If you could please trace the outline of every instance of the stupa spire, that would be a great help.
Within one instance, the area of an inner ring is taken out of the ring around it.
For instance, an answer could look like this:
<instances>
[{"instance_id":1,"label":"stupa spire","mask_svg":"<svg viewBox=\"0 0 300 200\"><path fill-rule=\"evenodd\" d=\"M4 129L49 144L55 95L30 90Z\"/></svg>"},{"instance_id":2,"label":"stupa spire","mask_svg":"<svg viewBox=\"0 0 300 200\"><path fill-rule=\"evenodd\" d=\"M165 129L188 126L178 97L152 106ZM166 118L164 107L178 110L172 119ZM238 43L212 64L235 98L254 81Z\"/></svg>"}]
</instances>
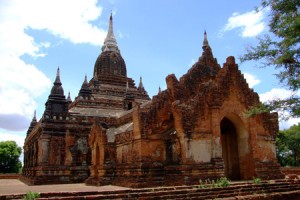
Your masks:
<instances>
[{"instance_id":1,"label":"stupa spire","mask_svg":"<svg viewBox=\"0 0 300 200\"><path fill-rule=\"evenodd\" d=\"M62 85L60 78L60 71L59 66L57 69L56 78L54 82L54 85Z\"/></svg>"},{"instance_id":2,"label":"stupa spire","mask_svg":"<svg viewBox=\"0 0 300 200\"><path fill-rule=\"evenodd\" d=\"M92 96L92 91L89 86L89 84L87 80L87 75L85 75L84 80L82 84L81 88L78 95L79 96L90 99Z\"/></svg>"},{"instance_id":3,"label":"stupa spire","mask_svg":"<svg viewBox=\"0 0 300 200\"><path fill-rule=\"evenodd\" d=\"M211 58L213 59L213 56L212 51L207 38L207 34L205 30L204 35L204 37L202 49L203 49L202 57Z\"/></svg>"},{"instance_id":4,"label":"stupa spire","mask_svg":"<svg viewBox=\"0 0 300 200\"><path fill-rule=\"evenodd\" d=\"M144 89L143 82L142 81L142 77L140 75L140 80L138 88L138 89L142 90L140 89Z\"/></svg>"},{"instance_id":5,"label":"stupa spire","mask_svg":"<svg viewBox=\"0 0 300 200\"><path fill-rule=\"evenodd\" d=\"M48 97L53 96L60 96L61 98L65 98L64 96L64 92L62 86L62 84L60 78L60 70L58 66L57 71L55 81L54 80L53 86L51 90L50 96Z\"/></svg>"},{"instance_id":6,"label":"stupa spire","mask_svg":"<svg viewBox=\"0 0 300 200\"><path fill-rule=\"evenodd\" d=\"M107 35L105 39L104 44L102 47L102 51L113 51L120 52L114 35L113 28L113 19L112 14L111 12L109 23L109 27Z\"/></svg>"},{"instance_id":7,"label":"stupa spire","mask_svg":"<svg viewBox=\"0 0 300 200\"><path fill-rule=\"evenodd\" d=\"M70 103L72 102L71 95L70 97L70 92L68 92L67 102Z\"/></svg>"},{"instance_id":8,"label":"stupa spire","mask_svg":"<svg viewBox=\"0 0 300 200\"><path fill-rule=\"evenodd\" d=\"M87 79L87 75L85 75L84 82L84 84L88 84Z\"/></svg>"},{"instance_id":9,"label":"stupa spire","mask_svg":"<svg viewBox=\"0 0 300 200\"><path fill-rule=\"evenodd\" d=\"M35 109L34 114L32 121L37 121L36 118L36 111Z\"/></svg>"},{"instance_id":10,"label":"stupa spire","mask_svg":"<svg viewBox=\"0 0 300 200\"><path fill-rule=\"evenodd\" d=\"M28 137L30 134L32 130L33 130L37 123L36 116L36 109L34 112L34 115L29 127L27 131L26 137Z\"/></svg>"},{"instance_id":11,"label":"stupa spire","mask_svg":"<svg viewBox=\"0 0 300 200\"><path fill-rule=\"evenodd\" d=\"M202 48L209 47L209 44L207 38L207 34L205 30L204 35L203 46L204 47Z\"/></svg>"}]
</instances>

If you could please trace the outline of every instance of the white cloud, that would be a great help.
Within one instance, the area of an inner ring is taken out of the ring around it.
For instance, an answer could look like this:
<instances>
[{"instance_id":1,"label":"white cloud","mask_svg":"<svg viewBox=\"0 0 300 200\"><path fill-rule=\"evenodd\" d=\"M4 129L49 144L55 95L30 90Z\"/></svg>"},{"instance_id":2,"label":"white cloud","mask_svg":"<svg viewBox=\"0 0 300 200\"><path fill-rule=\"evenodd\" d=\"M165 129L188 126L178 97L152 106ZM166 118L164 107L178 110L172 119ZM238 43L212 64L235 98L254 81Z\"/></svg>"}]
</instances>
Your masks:
<instances>
[{"instance_id":1,"label":"white cloud","mask_svg":"<svg viewBox=\"0 0 300 200\"><path fill-rule=\"evenodd\" d=\"M290 97L293 93L290 91L285 89L279 88L273 88L272 90L265 93L259 95L262 102L266 102L271 100L280 99L284 99ZM300 118L290 118L286 121L283 121L283 120L279 122L279 126L281 130L286 129L295 124L296 124L300 123ZM277 111L279 112L279 115L288 116L289 114L289 113L281 111ZM300 92L298 92L297 95L300 95Z\"/></svg>"},{"instance_id":2,"label":"white cloud","mask_svg":"<svg viewBox=\"0 0 300 200\"><path fill-rule=\"evenodd\" d=\"M16 141L17 145L21 147L23 147L25 138L25 134L23 133L4 133L4 132L0 130L0 141L10 141L8 140Z\"/></svg>"},{"instance_id":3,"label":"white cloud","mask_svg":"<svg viewBox=\"0 0 300 200\"><path fill-rule=\"evenodd\" d=\"M17 132L9 133L11 132L4 133L0 128L0 141L14 141L16 142L18 146L22 148L22 152L19 158L19 160L23 163L24 156L23 147L25 139L25 134L23 133Z\"/></svg>"},{"instance_id":4,"label":"white cloud","mask_svg":"<svg viewBox=\"0 0 300 200\"><path fill-rule=\"evenodd\" d=\"M241 36L244 37L254 37L261 33L265 28L264 18L267 11L267 9L265 9L258 12L254 11L247 12L241 14L237 12L233 13L231 17L230 16L227 22L227 23L221 31L220 35L224 35L224 32L232 30L238 28L241 32Z\"/></svg>"},{"instance_id":5,"label":"white cloud","mask_svg":"<svg viewBox=\"0 0 300 200\"><path fill-rule=\"evenodd\" d=\"M253 87L261 82L256 76L248 73L244 73L244 76L247 81L248 84L250 88L254 88Z\"/></svg>"},{"instance_id":6,"label":"white cloud","mask_svg":"<svg viewBox=\"0 0 300 200\"><path fill-rule=\"evenodd\" d=\"M265 93L261 94L260 95L260 99L263 103L264 102L271 100L278 99L282 99L290 97L293 93L289 90L284 89L280 88L274 88L269 91Z\"/></svg>"},{"instance_id":7,"label":"white cloud","mask_svg":"<svg viewBox=\"0 0 300 200\"><path fill-rule=\"evenodd\" d=\"M51 87L51 81L46 76L33 65L27 64L23 61L16 55L0 55L0 81L0 127L4 128L8 130L19 130L26 129L29 121L32 117L33 112L36 108L35 98L41 95Z\"/></svg>"},{"instance_id":8,"label":"white cloud","mask_svg":"<svg viewBox=\"0 0 300 200\"><path fill-rule=\"evenodd\" d=\"M0 71L1 69L0 78L0 110L1 114L9 114L32 115L35 105L34 98L39 96L51 87L51 81L45 75L34 66L29 64L24 63L22 60L15 56L0 56Z\"/></svg>"},{"instance_id":9,"label":"white cloud","mask_svg":"<svg viewBox=\"0 0 300 200\"><path fill-rule=\"evenodd\" d=\"M91 22L97 20L102 12L102 8L97 5L97 0L63 0L28 0L24 1L14 0L0 2L0 93L0 127L9 130L20 130L25 128L24 124L31 120L33 111L36 107L35 98L41 95L51 87L51 81L39 70L33 65L25 62L19 57L23 55L28 55L36 59L40 57L46 56L46 52L40 52L44 49L51 47L50 41L36 42L33 36L26 34L28 28L35 30L44 30L57 37L68 40L74 44L81 43L87 43L101 46L106 35L105 31L95 26ZM9 123L11 119L15 124Z\"/></svg>"},{"instance_id":10,"label":"white cloud","mask_svg":"<svg viewBox=\"0 0 300 200\"><path fill-rule=\"evenodd\" d=\"M2 11L1 21L9 23L7 27L13 26L21 30L17 30L17 33L23 32L24 28L29 27L36 30L45 30L52 34L61 38L66 39L74 43L88 43L96 45L101 45L107 33L102 29L100 29L90 23L92 21L98 19L102 12L102 8L97 6L97 0L91 0L86 1L78 0L28 0L24 1L12 0L6 3L0 11ZM12 21L14 23L11 25L10 25Z\"/></svg>"},{"instance_id":11,"label":"white cloud","mask_svg":"<svg viewBox=\"0 0 300 200\"><path fill-rule=\"evenodd\" d=\"M117 31L119 38L122 38L120 39L124 38L124 37L123 33L119 30L117 30Z\"/></svg>"},{"instance_id":12,"label":"white cloud","mask_svg":"<svg viewBox=\"0 0 300 200\"><path fill-rule=\"evenodd\" d=\"M282 130L289 129L291 126L296 125L300 123L300 118L292 118L286 121L280 121L279 124L280 130Z\"/></svg>"}]
</instances>

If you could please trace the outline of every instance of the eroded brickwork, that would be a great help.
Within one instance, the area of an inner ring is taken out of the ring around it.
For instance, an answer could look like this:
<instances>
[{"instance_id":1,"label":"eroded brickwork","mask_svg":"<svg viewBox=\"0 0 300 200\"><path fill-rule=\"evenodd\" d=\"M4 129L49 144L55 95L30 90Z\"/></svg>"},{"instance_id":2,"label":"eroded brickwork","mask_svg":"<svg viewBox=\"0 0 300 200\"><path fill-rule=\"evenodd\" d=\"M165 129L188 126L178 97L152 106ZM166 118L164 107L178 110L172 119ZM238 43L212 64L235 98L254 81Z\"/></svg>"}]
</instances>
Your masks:
<instances>
[{"instance_id":1,"label":"eroded brickwork","mask_svg":"<svg viewBox=\"0 0 300 200\"><path fill-rule=\"evenodd\" d=\"M72 103L70 96L65 99L58 71L57 76L47 102L43 118L38 122L34 118L29 128L24 147L25 156L24 161L23 180L31 184L74 182L84 182L94 185L114 184L135 187L167 185L198 184L200 179L215 179L225 176L233 180L251 179L255 177L270 179L283 177L275 156L275 140L278 129L277 113L265 113L251 117L245 117L245 111L260 103L258 94L251 90L232 56L228 57L222 68L214 57L205 32L204 37L203 52L196 63L178 80L174 74L166 76L167 89L158 93L151 101L140 79L138 88L132 79L127 77L125 64L113 35L111 17L110 22L110 28L101 53L96 61L94 69L94 77L89 81L85 78L77 97Z\"/></svg>"}]
</instances>

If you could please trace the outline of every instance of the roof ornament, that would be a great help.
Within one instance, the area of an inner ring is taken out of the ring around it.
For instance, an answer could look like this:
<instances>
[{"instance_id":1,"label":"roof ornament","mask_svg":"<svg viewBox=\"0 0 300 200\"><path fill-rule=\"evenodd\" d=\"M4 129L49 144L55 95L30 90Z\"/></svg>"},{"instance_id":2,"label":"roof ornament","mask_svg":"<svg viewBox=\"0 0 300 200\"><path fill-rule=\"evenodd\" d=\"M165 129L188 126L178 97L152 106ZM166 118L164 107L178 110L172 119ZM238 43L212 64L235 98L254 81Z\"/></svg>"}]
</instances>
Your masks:
<instances>
[{"instance_id":1,"label":"roof ornament","mask_svg":"<svg viewBox=\"0 0 300 200\"><path fill-rule=\"evenodd\" d=\"M64 93L62 85L60 78L60 70L58 66L57 71L55 81L54 80L53 86L51 90L50 96L62 96L60 97L65 98L64 95Z\"/></svg>"},{"instance_id":2,"label":"roof ornament","mask_svg":"<svg viewBox=\"0 0 300 200\"><path fill-rule=\"evenodd\" d=\"M87 84L88 84L87 79L87 75L85 73L84 83Z\"/></svg>"},{"instance_id":3,"label":"roof ornament","mask_svg":"<svg viewBox=\"0 0 300 200\"><path fill-rule=\"evenodd\" d=\"M36 121L36 109L34 112L34 116L32 120L32 121Z\"/></svg>"},{"instance_id":4,"label":"roof ornament","mask_svg":"<svg viewBox=\"0 0 300 200\"><path fill-rule=\"evenodd\" d=\"M84 99L88 98L86 99L91 99L92 95L92 91L89 86L89 84L87 80L87 75L85 75L84 80L84 82L83 82L80 90L78 96L83 97Z\"/></svg>"},{"instance_id":5,"label":"roof ornament","mask_svg":"<svg viewBox=\"0 0 300 200\"><path fill-rule=\"evenodd\" d=\"M67 102L70 103L72 102L72 100L70 96L70 92L68 92Z\"/></svg>"},{"instance_id":6,"label":"roof ornament","mask_svg":"<svg viewBox=\"0 0 300 200\"><path fill-rule=\"evenodd\" d=\"M34 112L34 116L27 131L26 138L30 135L31 131L33 130L37 123L36 116L36 109Z\"/></svg>"},{"instance_id":7,"label":"roof ornament","mask_svg":"<svg viewBox=\"0 0 300 200\"><path fill-rule=\"evenodd\" d=\"M60 78L60 71L59 66L57 69L56 78L54 82L54 85L62 85Z\"/></svg>"},{"instance_id":8,"label":"roof ornament","mask_svg":"<svg viewBox=\"0 0 300 200\"><path fill-rule=\"evenodd\" d=\"M202 48L209 47L209 44L207 38L207 34L205 30L204 35L203 46L204 47Z\"/></svg>"},{"instance_id":9,"label":"roof ornament","mask_svg":"<svg viewBox=\"0 0 300 200\"><path fill-rule=\"evenodd\" d=\"M142 77L140 75L140 80L138 88L139 90L143 90L144 88L142 80Z\"/></svg>"},{"instance_id":10,"label":"roof ornament","mask_svg":"<svg viewBox=\"0 0 300 200\"><path fill-rule=\"evenodd\" d=\"M113 28L113 21L112 14L111 12L109 23L109 29L106 37L104 41L104 45L102 47L102 51L114 51L120 53L116 40L114 35Z\"/></svg>"},{"instance_id":11,"label":"roof ornament","mask_svg":"<svg viewBox=\"0 0 300 200\"><path fill-rule=\"evenodd\" d=\"M204 33L204 37L202 49L203 49L202 56L198 59L203 58L204 58L204 57L213 59L213 56L211 48L208 42L206 30Z\"/></svg>"},{"instance_id":12,"label":"roof ornament","mask_svg":"<svg viewBox=\"0 0 300 200\"><path fill-rule=\"evenodd\" d=\"M87 79L87 75L85 75L84 80L84 81L81 88L89 88L88 82Z\"/></svg>"}]
</instances>

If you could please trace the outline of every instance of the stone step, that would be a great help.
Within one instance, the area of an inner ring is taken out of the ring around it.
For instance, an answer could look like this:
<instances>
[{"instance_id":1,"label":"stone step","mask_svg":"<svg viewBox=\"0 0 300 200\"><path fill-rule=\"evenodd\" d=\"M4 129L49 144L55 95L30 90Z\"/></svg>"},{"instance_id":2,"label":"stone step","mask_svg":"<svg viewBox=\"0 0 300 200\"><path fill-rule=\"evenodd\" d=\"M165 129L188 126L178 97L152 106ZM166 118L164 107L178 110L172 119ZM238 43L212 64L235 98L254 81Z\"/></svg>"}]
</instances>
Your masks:
<instances>
[{"instance_id":1,"label":"stone step","mask_svg":"<svg viewBox=\"0 0 300 200\"><path fill-rule=\"evenodd\" d=\"M243 198L247 196L251 199L253 195L258 195L265 194L270 195L277 194L294 195L298 194L300 197L300 181L286 180L276 180L271 183L267 181L264 181L260 184L253 184L250 182L233 182L230 186L226 187L218 188L200 188L196 185L190 186L183 186L163 187L149 188L129 189L125 190L109 191L80 192L60 192L56 193L54 192L41 194L40 200L52 199L71 200L71 199L75 200L90 199L88 200L99 199L114 199L135 200L139 199L143 200L152 199L190 199L225 198L229 198L236 196L243 197ZM22 199L24 195L3 196L0 195L0 200L17 199Z\"/></svg>"},{"instance_id":2,"label":"stone step","mask_svg":"<svg viewBox=\"0 0 300 200\"><path fill-rule=\"evenodd\" d=\"M190 199L194 198L198 199L215 198L228 198L234 196L249 196L262 193L267 194L277 192L281 193L289 191L300 191L300 184L290 185L292 184L282 182L282 183L273 184L267 185L240 185L232 186L224 188L216 188L212 189L208 188L204 189L197 188L187 187L183 189L174 187L168 188L152 188L153 191L149 191L149 189L143 189L119 191L118 194L114 193L114 194L101 192L101 194L91 195L85 196L87 195L82 196L80 195L76 196L62 197L58 199L62 199L66 200L73 199L91 199L89 200L96 199L155 199ZM57 199L58 197L51 197L48 199ZM43 197L39 199L44 199Z\"/></svg>"}]
</instances>

